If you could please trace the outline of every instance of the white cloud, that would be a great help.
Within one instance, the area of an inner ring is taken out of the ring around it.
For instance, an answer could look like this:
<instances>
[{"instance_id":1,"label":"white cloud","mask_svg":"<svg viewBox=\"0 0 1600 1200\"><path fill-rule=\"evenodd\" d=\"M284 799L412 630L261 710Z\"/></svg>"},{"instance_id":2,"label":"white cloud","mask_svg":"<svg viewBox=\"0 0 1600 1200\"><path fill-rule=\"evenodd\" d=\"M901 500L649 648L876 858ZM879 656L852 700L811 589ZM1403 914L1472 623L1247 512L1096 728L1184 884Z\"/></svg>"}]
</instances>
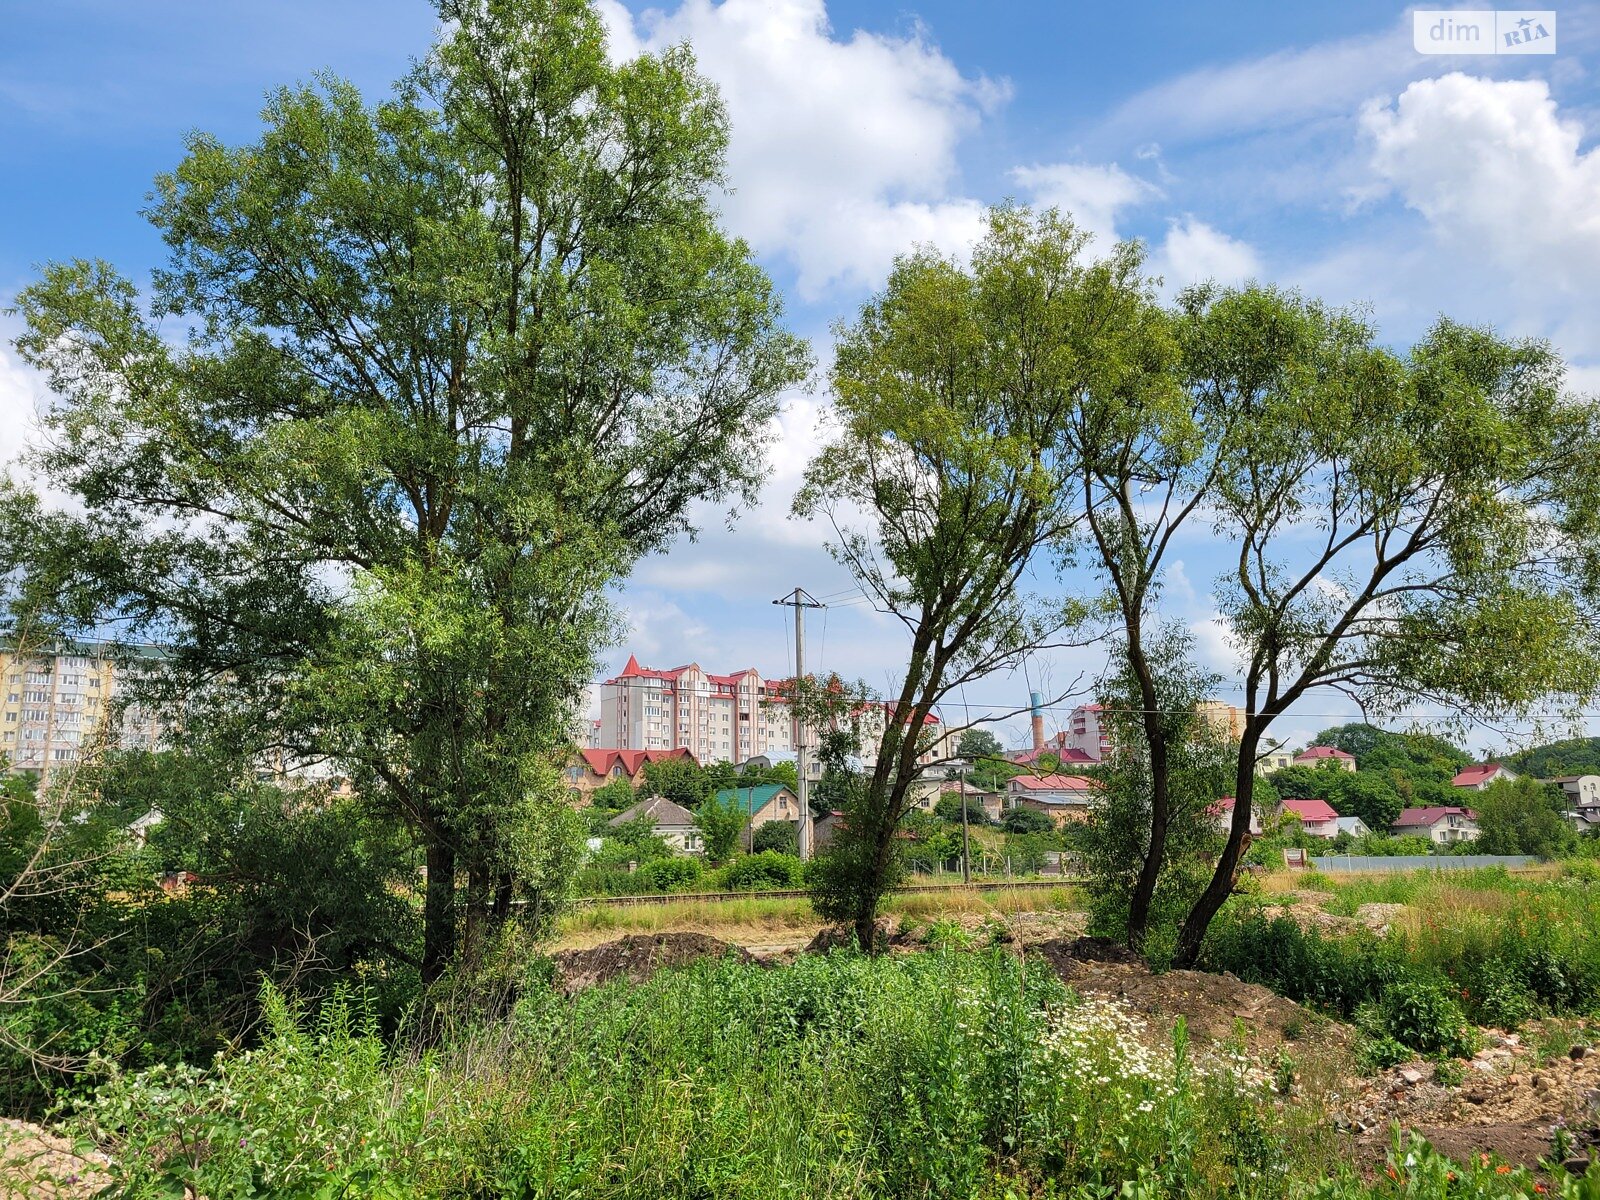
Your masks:
<instances>
[{"instance_id":1,"label":"white cloud","mask_svg":"<svg viewBox=\"0 0 1600 1200\"><path fill-rule=\"evenodd\" d=\"M1362 116L1375 174L1426 220L1432 255L1509 291L1517 325L1551 333L1560 341L1588 348L1600 331L1600 299L1592 285L1600 270L1600 150L1582 150L1585 129L1576 121L1563 119L1543 80L1499 81L1456 73L1410 84L1392 106L1371 105Z\"/></svg>"},{"instance_id":2,"label":"white cloud","mask_svg":"<svg viewBox=\"0 0 1600 1200\"><path fill-rule=\"evenodd\" d=\"M952 251L966 247L981 232L983 209L976 201L950 195L956 176L955 147L1009 94L1005 84L963 74L919 29L904 37L856 31L839 38L829 26L824 0L685 0L671 13L652 9L637 22L614 0L601 6L619 56L691 41L701 70L720 87L732 125L727 169L734 191L725 204L729 223L761 253L781 257L794 264L800 297L813 300L832 285L871 286L881 281L895 254L920 241Z\"/></svg>"},{"instance_id":3,"label":"white cloud","mask_svg":"<svg viewBox=\"0 0 1600 1200\"><path fill-rule=\"evenodd\" d=\"M47 395L42 380L18 360L3 326L0 326L0 468L9 465L26 446L35 428L41 399Z\"/></svg>"},{"instance_id":4,"label":"white cloud","mask_svg":"<svg viewBox=\"0 0 1600 1200\"><path fill-rule=\"evenodd\" d=\"M1011 173L1012 178L1029 191L1032 200L1041 205L1057 207L1071 216L1079 227L1094 236L1096 250L1106 251L1118 237L1116 225L1119 215L1126 209L1159 196L1160 191L1150 184L1131 175L1116 164L1058 163L1017 167Z\"/></svg>"},{"instance_id":5,"label":"white cloud","mask_svg":"<svg viewBox=\"0 0 1600 1200\"><path fill-rule=\"evenodd\" d=\"M1170 222L1167 234L1154 261L1155 270L1162 275L1168 288L1175 289L1210 280L1229 286L1262 277L1262 267L1259 257L1252 247L1191 216Z\"/></svg>"},{"instance_id":6,"label":"white cloud","mask_svg":"<svg viewBox=\"0 0 1600 1200\"><path fill-rule=\"evenodd\" d=\"M1279 129L1326 116L1345 116L1369 98L1446 61L1442 59L1425 60L1412 49L1409 13L1403 22L1381 33L1333 41L1218 66L1205 66L1145 89L1118 106L1100 126L1101 134L1114 140L1155 135L1167 146L1215 137L1234 137L1269 129Z\"/></svg>"}]
</instances>

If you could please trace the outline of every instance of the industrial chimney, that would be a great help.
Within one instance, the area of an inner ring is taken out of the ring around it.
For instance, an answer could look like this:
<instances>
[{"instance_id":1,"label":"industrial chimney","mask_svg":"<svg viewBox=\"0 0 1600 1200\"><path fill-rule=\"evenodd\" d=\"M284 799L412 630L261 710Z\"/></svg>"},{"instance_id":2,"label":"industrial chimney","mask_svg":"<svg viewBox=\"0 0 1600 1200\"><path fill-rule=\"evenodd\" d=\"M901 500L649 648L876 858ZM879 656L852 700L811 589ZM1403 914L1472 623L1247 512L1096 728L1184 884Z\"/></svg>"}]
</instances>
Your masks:
<instances>
[{"instance_id":1,"label":"industrial chimney","mask_svg":"<svg viewBox=\"0 0 1600 1200\"><path fill-rule=\"evenodd\" d=\"M1035 691L1030 693L1032 721L1032 745L1034 751L1042 751L1045 746L1045 731L1043 709L1043 698L1041 693Z\"/></svg>"}]
</instances>

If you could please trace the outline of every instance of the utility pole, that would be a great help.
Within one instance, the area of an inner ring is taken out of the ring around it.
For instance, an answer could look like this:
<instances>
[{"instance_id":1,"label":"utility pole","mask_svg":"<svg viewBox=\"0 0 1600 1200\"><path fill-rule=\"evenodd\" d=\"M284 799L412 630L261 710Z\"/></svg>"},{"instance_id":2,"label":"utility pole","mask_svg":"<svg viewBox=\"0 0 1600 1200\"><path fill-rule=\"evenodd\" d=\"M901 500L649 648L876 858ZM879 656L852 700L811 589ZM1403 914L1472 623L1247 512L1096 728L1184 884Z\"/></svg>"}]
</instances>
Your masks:
<instances>
[{"instance_id":1,"label":"utility pole","mask_svg":"<svg viewBox=\"0 0 1600 1200\"><path fill-rule=\"evenodd\" d=\"M808 795L806 731L792 696L791 711L794 718L795 743L798 786L799 819L797 825L797 838L800 859L807 860L812 856L812 820ZM773 601L774 604L793 608L795 625L795 682L797 687L801 679L805 677L804 654L804 612L806 608L817 609L824 607L802 588L797 586L789 595Z\"/></svg>"},{"instance_id":2,"label":"utility pole","mask_svg":"<svg viewBox=\"0 0 1600 1200\"><path fill-rule=\"evenodd\" d=\"M957 778L961 807L962 837L962 854L961 858L963 882L964 887L971 884L970 865L969 821L968 814L965 775L968 764L965 760L958 759L951 766Z\"/></svg>"}]
</instances>

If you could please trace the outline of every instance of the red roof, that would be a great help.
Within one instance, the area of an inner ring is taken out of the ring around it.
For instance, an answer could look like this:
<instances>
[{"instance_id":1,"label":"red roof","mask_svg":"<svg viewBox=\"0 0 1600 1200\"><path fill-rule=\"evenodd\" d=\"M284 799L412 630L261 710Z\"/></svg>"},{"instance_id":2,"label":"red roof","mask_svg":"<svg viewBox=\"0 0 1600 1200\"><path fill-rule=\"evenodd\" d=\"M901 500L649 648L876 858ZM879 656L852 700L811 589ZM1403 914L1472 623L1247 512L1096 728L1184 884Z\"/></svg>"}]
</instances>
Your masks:
<instances>
[{"instance_id":1,"label":"red roof","mask_svg":"<svg viewBox=\"0 0 1600 1200\"><path fill-rule=\"evenodd\" d=\"M620 764L629 778L635 777L645 763L675 759L686 759L692 762L696 761L692 752L686 746L668 750L641 750L606 748L580 749L580 755L593 773L603 777L610 774L614 767Z\"/></svg>"},{"instance_id":2,"label":"red roof","mask_svg":"<svg viewBox=\"0 0 1600 1200\"><path fill-rule=\"evenodd\" d=\"M1395 823L1395 828L1423 828L1431 826L1444 817L1450 815L1458 815L1470 820L1477 820L1474 810L1459 806L1430 806L1404 809Z\"/></svg>"},{"instance_id":3,"label":"red roof","mask_svg":"<svg viewBox=\"0 0 1600 1200\"><path fill-rule=\"evenodd\" d=\"M1010 752L1006 757L1013 763L1028 765L1037 762L1041 756L1053 754L1062 765L1078 763L1094 763L1099 761L1079 748L1052 747L1048 745L1037 750L1032 749Z\"/></svg>"},{"instance_id":4,"label":"red roof","mask_svg":"<svg viewBox=\"0 0 1600 1200\"><path fill-rule=\"evenodd\" d=\"M1008 782L1019 790L1089 790L1097 786L1096 781L1087 777L1074 775L1053 774L1045 776L1019 775Z\"/></svg>"},{"instance_id":5,"label":"red roof","mask_svg":"<svg viewBox=\"0 0 1600 1200\"><path fill-rule=\"evenodd\" d=\"M700 669L697 663L690 663L664 670L642 667L635 656L631 654L619 675L603 681L608 685L617 684L628 678L641 678L677 682L691 669ZM754 675L772 699L779 695L790 686L791 680L763 679L754 667L729 674L704 673L708 681L721 687L738 687Z\"/></svg>"},{"instance_id":6,"label":"red roof","mask_svg":"<svg viewBox=\"0 0 1600 1200\"><path fill-rule=\"evenodd\" d=\"M1284 809L1297 815L1304 823L1321 823L1337 820L1338 814L1328 803L1320 799L1286 799L1281 802Z\"/></svg>"},{"instance_id":7,"label":"red roof","mask_svg":"<svg viewBox=\"0 0 1600 1200\"><path fill-rule=\"evenodd\" d=\"M1342 760L1355 761L1354 756L1340 749L1329 746L1318 745L1310 747L1294 757L1294 761L1298 762L1302 760Z\"/></svg>"},{"instance_id":8,"label":"red roof","mask_svg":"<svg viewBox=\"0 0 1600 1200\"><path fill-rule=\"evenodd\" d=\"M1474 786L1487 782L1495 775L1504 769L1500 764L1496 763L1474 764L1465 768L1452 779L1452 785L1459 787L1467 787Z\"/></svg>"}]
</instances>

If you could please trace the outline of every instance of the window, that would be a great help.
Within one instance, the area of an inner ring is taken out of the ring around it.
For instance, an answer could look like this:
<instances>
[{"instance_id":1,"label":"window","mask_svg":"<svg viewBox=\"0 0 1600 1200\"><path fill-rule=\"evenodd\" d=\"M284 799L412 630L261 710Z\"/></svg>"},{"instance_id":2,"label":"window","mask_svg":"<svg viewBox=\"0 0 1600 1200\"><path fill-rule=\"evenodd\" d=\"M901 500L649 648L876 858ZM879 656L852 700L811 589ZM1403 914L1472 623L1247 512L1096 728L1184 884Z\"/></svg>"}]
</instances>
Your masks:
<instances>
[{"instance_id":1,"label":"window","mask_svg":"<svg viewBox=\"0 0 1600 1200\"><path fill-rule=\"evenodd\" d=\"M49 715L48 710L40 709L29 709L24 711L23 717L25 721L34 722L44 722L48 720Z\"/></svg>"},{"instance_id":2,"label":"window","mask_svg":"<svg viewBox=\"0 0 1600 1200\"><path fill-rule=\"evenodd\" d=\"M52 756L55 761L73 761L76 757L76 750L68 748L55 748L53 752Z\"/></svg>"},{"instance_id":3,"label":"window","mask_svg":"<svg viewBox=\"0 0 1600 1200\"><path fill-rule=\"evenodd\" d=\"M49 699L49 695L47 691L39 690L30 690L23 693L25 701L32 703L48 703Z\"/></svg>"}]
</instances>

